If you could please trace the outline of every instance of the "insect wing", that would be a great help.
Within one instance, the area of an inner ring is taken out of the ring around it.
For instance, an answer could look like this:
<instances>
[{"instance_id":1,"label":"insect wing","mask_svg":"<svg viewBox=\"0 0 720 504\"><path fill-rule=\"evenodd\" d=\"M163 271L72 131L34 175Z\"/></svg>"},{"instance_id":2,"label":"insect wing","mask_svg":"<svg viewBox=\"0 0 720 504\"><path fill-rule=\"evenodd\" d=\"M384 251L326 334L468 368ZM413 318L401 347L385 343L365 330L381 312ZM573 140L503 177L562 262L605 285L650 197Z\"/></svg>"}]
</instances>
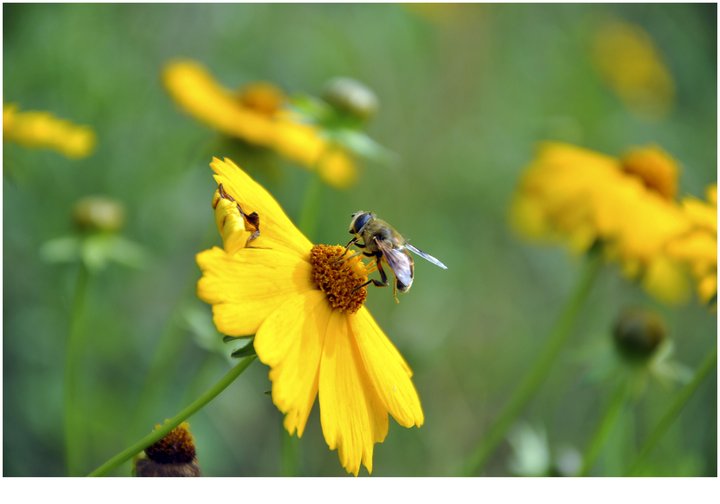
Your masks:
<instances>
[{"instance_id":1,"label":"insect wing","mask_svg":"<svg viewBox=\"0 0 720 504\"><path fill-rule=\"evenodd\" d=\"M391 241L374 239L383 256L392 270L400 284L404 286L404 290L409 289L413 281L413 261L412 257L401 249L393 247Z\"/></svg>"},{"instance_id":2,"label":"insect wing","mask_svg":"<svg viewBox=\"0 0 720 504\"><path fill-rule=\"evenodd\" d=\"M416 254L435 265L443 269L447 269L447 266L443 264L440 260L420 250L406 242L405 247L411 251Z\"/></svg>"}]
</instances>

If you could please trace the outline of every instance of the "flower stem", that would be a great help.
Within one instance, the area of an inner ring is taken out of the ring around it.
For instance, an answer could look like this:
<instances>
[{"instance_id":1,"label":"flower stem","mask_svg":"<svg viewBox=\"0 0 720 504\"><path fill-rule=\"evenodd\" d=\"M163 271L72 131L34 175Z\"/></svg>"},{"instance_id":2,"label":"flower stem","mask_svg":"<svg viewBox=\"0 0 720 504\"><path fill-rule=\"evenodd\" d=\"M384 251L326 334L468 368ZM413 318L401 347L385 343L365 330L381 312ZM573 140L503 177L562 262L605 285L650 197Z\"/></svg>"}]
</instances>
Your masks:
<instances>
[{"instance_id":1,"label":"flower stem","mask_svg":"<svg viewBox=\"0 0 720 504\"><path fill-rule=\"evenodd\" d=\"M539 356L532 367L500 413L498 418L487 433L479 446L470 459L465 471L468 476L473 476L481 472L491 455L503 439L507 431L528 402L541 385L549 372L557 356L571 334L571 330L583 304L587 298L601 265L602 259L601 254L591 250L587 257L582 274L560 316L553 328Z\"/></svg>"},{"instance_id":2,"label":"flower stem","mask_svg":"<svg viewBox=\"0 0 720 504\"><path fill-rule=\"evenodd\" d=\"M655 447L705 379L708 375L717 365L717 346L705 358L696 372L692 379L680 392L655 427L650 433L630 467L627 474L633 476L638 474L644 460L647 456Z\"/></svg>"},{"instance_id":3,"label":"flower stem","mask_svg":"<svg viewBox=\"0 0 720 504\"><path fill-rule=\"evenodd\" d=\"M80 416L77 410L77 374L83 342L82 335L82 320L85 307L85 302L89 276L89 271L83 263L79 266L70 318L68 339L66 345L66 353L64 373L64 422L65 438L66 468L68 475L72 476L77 474L81 440L78 434L78 420Z\"/></svg>"},{"instance_id":4,"label":"flower stem","mask_svg":"<svg viewBox=\"0 0 720 504\"><path fill-rule=\"evenodd\" d=\"M299 444L297 438L288 434L281 422L281 475L287 477L297 475L297 467Z\"/></svg>"},{"instance_id":5,"label":"flower stem","mask_svg":"<svg viewBox=\"0 0 720 504\"><path fill-rule=\"evenodd\" d=\"M312 172L306 188L303 202L298 221L298 227L305 235L313 241L317 225L317 217L319 210L320 197L322 188L322 182L320 177L316 172Z\"/></svg>"},{"instance_id":6,"label":"flower stem","mask_svg":"<svg viewBox=\"0 0 720 504\"><path fill-rule=\"evenodd\" d=\"M183 314L186 307L187 300L193 297L196 289L197 279L196 271L192 270L191 274L187 277L186 282L177 299L159 339L145 379L141 394L136 407L135 429L128 429L129 433L136 432L146 420L146 414L159 396L164 392L173 376L171 367L178 362L178 355L189 341L182 337L183 323ZM211 219L209 228L201 243L201 248L206 248L211 245L218 232L214 219Z\"/></svg>"},{"instance_id":7,"label":"flower stem","mask_svg":"<svg viewBox=\"0 0 720 504\"><path fill-rule=\"evenodd\" d=\"M255 356L251 356L242 360L215 384L202 395L172 418L166 421L159 427L110 459L89 474L89 476L103 476L123 463L150 445L160 440L181 423L206 405L226 388L255 360Z\"/></svg>"},{"instance_id":8,"label":"flower stem","mask_svg":"<svg viewBox=\"0 0 720 504\"><path fill-rule=\"evenodd\" d=\"M626 402L628 394L628 387L626 381L621 381L618 385L613 395L608 403L605 411L589 443L584 455L582 465L578 475L581 476L587 476L596 460L606 440L607 436L616 422Z\"/></svg>"}]
</instances>

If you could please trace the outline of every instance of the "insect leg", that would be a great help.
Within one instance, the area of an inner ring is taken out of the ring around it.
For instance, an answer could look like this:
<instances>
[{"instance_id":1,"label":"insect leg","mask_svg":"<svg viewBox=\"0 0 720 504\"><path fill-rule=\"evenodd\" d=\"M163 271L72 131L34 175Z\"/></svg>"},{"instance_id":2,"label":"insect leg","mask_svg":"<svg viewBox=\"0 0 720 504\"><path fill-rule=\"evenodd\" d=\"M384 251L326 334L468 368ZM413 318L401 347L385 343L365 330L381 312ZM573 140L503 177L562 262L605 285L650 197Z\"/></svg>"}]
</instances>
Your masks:
<instances>
[{"instance_id":1,"label":"insect leg","mask_svg":"<svg viewBox=\"0 0 720 504\"><path fill-rule=\"evenodd\" d=\"M350 246L356 243L357 243L358 239L359 238L355 237L348 242L342 255L344 257L345 255L348 251Z\"/></svg>"},{"instance_id":2,"label":"insect leg","mask_svg":"<svg viewBox=\"0 0 720 504\"><path fill-rule=\"evenodd\" d=\"M373 279L369 279L364 283L354 288L353 292L358 290L372 283L374 285L378 287L384 287L389 285L388 279L386 274L382 268L381 264L381 260L382 256L374 255L376 258L376 263L378 271L381 277L381 280ZM374 254L365 253L365 255L373 256Z\"/></svg>"}]
</instances>

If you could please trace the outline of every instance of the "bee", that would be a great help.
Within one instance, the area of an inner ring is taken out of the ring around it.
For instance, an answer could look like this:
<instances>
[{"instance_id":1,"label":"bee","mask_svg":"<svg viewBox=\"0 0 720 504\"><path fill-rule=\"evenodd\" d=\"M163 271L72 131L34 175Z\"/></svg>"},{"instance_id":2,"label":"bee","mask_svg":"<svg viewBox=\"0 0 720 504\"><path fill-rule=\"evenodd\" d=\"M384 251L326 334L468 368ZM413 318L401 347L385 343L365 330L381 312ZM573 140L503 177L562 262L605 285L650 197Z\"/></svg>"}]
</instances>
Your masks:
<instances>
[{"instance_id":1,"label":"bee","mask_svg":"<svg viewBox=\"0 0 720 504\"><path fill-rule=\"evenodd\" d=\"M387 276L382 266L382 261L387 262L395 277L393 292L396 302L397 298L396 290L404 293L408 291L412 285L414 276L414 261L408 250L441 268L447 269L447 266L437 259L413 246L388 223L378 218L373 212L360 211L353 213L348 233L355 235L346 245L345 254L351 245L357 246L365 256L374 257L381 280L371 279L357 288L360 288L372 283L376 286L385 286L389 284Z\"/></svg>"}]
</instances>

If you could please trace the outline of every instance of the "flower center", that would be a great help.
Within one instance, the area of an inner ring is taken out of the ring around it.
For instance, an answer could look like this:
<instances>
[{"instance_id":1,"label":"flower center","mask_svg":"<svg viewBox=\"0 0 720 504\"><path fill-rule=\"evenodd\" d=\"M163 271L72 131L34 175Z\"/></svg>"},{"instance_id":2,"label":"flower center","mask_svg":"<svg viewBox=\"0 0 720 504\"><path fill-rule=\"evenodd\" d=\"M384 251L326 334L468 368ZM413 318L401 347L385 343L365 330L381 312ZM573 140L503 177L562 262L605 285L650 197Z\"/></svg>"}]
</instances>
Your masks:
<instances>
[{"instance_id":1,"label":"flower center","mask_svg":"<svg viewBox=\"0 0 720 504\"><path fill-rule=\"evenodd\" d=\"M671 200L675 197L677 190L678 167L672 157L657 147L647 147L630 150L621 160L623 171L640 179L646 187L666 199Z\"/></svg>"},{"instance_id":2,"label":"flower center","mask_svg":"<svg viewBox=\"0 0 720 504\"><path fill-rule=\"evenodd\" d=\"M310 262L312 266L312 276L315 283L321 291L325 293L331 307L342 312L353 313L357 312L366 299L367 291L366 287L358 288L368 280L366 267L359 256L349 257L354 253L349 251L343 256L344 247L338 245L334 246L320 244L314 246L310 253Z\"/></svg>"},{"instance_id":3,"label":"flower center","mask_svg":"<svg viewBox=\"0 0 720 504\"><path fill-rule=\"evenodd\" d=\"M258 113L270 117L280 110L285 100L284 96L281 90L269 83L261 82L249 84L240 90L238 97L242 105L253 110Z\"/></svg>"}]
</instances>

